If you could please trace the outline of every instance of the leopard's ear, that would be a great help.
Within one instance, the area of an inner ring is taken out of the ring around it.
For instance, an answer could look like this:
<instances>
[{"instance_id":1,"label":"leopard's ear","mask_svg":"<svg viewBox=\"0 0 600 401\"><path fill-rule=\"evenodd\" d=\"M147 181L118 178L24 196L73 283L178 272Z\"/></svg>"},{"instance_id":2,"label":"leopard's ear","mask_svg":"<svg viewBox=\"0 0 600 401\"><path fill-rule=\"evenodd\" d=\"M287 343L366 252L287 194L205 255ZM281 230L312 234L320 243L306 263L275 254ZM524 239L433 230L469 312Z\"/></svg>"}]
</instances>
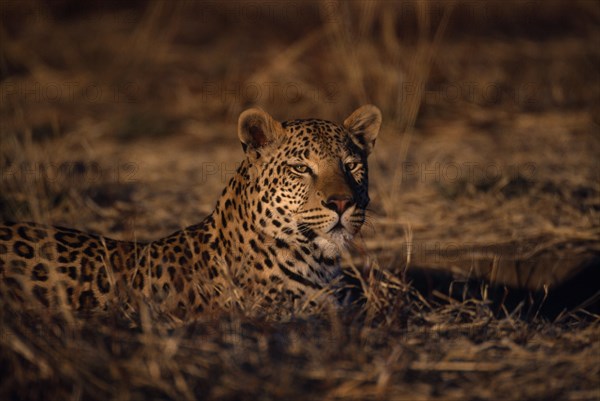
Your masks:
<instances>
[{"instance_id":1,"label":"leopard's ear","mask_svg":"<svg viewBox=\"0 0 600 401\"><path fill-rule=\"evenodd\" d=\"M371 152L380 129L382 118L379 108L373 105L364 105L353 112L343 123L344 127L350 131L350 132L367 153L368 154Z\"/></svg>"},{"instance_id":2,"label":"leopard's ear","mask_svg":"<svg viewBox=\"0 0 600 401\"><path fill-rule=\"evenodd\" d=\"M275 120L267 113L261 109L257 108L251 108L241 113L238 120L238 135L243 147L244 151L250 155L260 157L261 152L270 145L278 141L284 133L284 129L279 121Z\"/></svg>"}]
</instances>

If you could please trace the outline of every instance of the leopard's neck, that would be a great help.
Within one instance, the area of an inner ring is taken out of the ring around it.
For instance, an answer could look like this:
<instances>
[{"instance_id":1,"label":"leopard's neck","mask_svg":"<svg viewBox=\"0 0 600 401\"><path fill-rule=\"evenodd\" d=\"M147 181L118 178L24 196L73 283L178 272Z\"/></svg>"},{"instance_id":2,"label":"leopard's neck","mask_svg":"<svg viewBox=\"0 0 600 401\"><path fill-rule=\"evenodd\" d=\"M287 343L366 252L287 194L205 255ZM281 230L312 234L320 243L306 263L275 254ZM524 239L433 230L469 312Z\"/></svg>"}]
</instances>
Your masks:
<instances>
[{"instance_id":1,"label":"leopard's neck","mask_svg":"<svg viewBox=\"0 0 600 401\"><path fill-rule=\"evenodd\" d=\"M187 229L203 230L195 235L200 238L201 246L210 253L212 264L225 267L235 272L249 273L269 280L274 276L286 282L290 281L290 286L296 288L306 287L319 290L325 287L339 275L339 251L327 244L307 227L299 227L291 217L280 213L270 205L268 194L259 192L259 185L254 183L247 167L247 163L243 162L219 198L212 213L199 225Z\"/></svg>"}]
</instances>

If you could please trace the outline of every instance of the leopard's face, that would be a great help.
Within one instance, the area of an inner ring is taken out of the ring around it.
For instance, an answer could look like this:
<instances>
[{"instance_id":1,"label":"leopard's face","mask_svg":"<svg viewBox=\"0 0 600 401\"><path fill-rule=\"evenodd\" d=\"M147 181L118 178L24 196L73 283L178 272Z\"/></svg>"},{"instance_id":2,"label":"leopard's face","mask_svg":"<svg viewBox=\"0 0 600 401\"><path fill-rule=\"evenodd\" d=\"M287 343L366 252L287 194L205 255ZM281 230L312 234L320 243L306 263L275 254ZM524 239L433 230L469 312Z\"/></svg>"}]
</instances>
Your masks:
<instances>
[{"instance_id":1,"label":"leopard's face","mask_svg":"<svg viewBox=\"0 0 600 401\"><path fill-rule=\"evenodd\" d=\"M341 125L327 121L314 119L288 121L280 124L261 110L251 110L251 115L240 116L240 133L247 155L249 185L246 194L253 210L258 211L251 217L253 222L272 237L283 238L298 234L310 241L316 241L324 248L336 253L347 244L360 229L365 221L366 209L369 202L367 158L374 144L381 120L380 111L373 106L365 106L354 113Z\"/></svg>"},{"instance_id":2,"label":"leopard's face","mask_svg":"<svg viewBox=\"0 0 600 401\"><path fill-rule=\"evenodd\" d=\"M288 134L282 146L276 151L271 160L280 182L267 190L279 208L280 206L300 230L313 231L317 236L341 246L360 230L365 218L365 210L369 202L366 160L367 154L352 141L351 134L342 127L328 122L309 120L283 124ZM269 172L268 168L263 170L263 175Z\"/></svg>"}]
</instances>

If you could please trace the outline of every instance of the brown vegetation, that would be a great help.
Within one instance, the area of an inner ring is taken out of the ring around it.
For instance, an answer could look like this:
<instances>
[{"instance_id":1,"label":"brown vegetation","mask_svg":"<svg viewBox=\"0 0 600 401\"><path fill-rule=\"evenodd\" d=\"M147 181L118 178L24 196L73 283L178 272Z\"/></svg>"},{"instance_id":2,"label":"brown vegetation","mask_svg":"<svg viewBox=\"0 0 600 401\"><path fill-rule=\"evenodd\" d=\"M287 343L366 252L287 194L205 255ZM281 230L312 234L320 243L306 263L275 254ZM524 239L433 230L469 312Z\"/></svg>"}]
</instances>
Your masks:
<instances>
[{"instance_id":1,"label":"brown vegetation","mask_svg":"<svg viewBox=\"0 0 600 401\"><path fill-rule=\"evenodd\" d=\"M233 310L184 322L143 309L131 315L122 310L78 320L66 312L44 317L1 303L0 326L0 399L198 399L465 400L496 399L599 400L598 260L600 252L599 122L600 9L594 1L540 2L419 1L415 2L168 2L85 2L67 1L9 1L0 3L0 219L30 220L73 227L124 239L153 239L195 222L207 214L242 154L234 129L238 113L257 104L278 118L315 117L338 121L360 104L372 102L384 111L384 126L371 160L371 217L358 250L345 261L363 274L364 303L350 310L278 321ZM375 263L399 278L390 282L368 274Z\"/></svg>"}]
</instances>

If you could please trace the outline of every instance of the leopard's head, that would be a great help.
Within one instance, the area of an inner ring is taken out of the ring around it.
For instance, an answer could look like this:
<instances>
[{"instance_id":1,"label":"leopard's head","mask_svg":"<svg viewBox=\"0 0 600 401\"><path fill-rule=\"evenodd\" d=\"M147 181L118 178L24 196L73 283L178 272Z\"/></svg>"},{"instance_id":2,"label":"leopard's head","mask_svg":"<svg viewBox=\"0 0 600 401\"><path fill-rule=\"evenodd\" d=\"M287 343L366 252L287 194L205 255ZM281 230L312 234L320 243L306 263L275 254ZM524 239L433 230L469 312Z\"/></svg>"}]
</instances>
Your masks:
<instances>
[{"instance_id":1,"label":"leopard's head","mask_svg":"<svg viewBox=\"0 0 600 401\"><path fill-rule=\"evenodd\" d=\"M361 228L365 220L365 212L369 202L367 158L373 147L381 125L381 113L376 106L365 105L353 112L342 124L316 119L299 119L281 123L262 110L254 108L243 112L239 117L238 132L246 157L246 183L245 194L251 210L251 219L255 226L272 237L284 239L294 235L303 237L336 251L345 246Z\"/></svg>"}]
</instances>

